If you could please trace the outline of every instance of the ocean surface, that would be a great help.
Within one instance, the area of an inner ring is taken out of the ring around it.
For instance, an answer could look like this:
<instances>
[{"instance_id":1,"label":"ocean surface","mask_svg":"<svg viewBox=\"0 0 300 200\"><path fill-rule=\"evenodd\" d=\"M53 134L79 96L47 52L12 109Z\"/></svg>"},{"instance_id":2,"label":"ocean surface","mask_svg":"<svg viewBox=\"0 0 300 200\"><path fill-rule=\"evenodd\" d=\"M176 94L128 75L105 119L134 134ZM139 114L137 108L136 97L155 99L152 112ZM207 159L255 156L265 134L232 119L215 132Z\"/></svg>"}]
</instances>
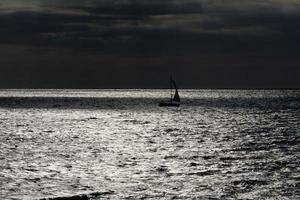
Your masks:
<instances>
[{"instance_id":1,"label":"ocean surface","mask_svg":"<svg viewBox=\"0 0 300 200\"><path fill-rule=\"evenodd\" d=\"M157 107L159 102L170 97L169 90L0 90L0 199L154 199L300 199L300 90L179 90L183 105L178 108Z\"/></svg>"}]
</instances>

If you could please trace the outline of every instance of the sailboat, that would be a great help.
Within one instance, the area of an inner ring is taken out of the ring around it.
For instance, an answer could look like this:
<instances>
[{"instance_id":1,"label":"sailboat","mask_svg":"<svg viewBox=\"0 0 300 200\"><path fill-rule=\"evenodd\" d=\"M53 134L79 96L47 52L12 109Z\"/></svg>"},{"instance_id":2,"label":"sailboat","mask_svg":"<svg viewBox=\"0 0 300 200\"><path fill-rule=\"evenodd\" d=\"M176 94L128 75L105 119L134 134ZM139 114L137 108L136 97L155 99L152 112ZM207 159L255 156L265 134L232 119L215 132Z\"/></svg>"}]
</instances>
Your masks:
<instances>
[{"instance_id":1,"label":"sailboat","mask_svg":"<svg viewBox=\"0 0 300 200\"><path fill-rule=\"evenodd\" d=\"M170 101L163 101L159 103L159 106L162 107L179 107L180 105L180 97L178 91L178 89L176 83L172 78L172 75L170 78L170 84L171 96ZM174 86L175 92L174 97L173 94L172 90Z\"/></svg>"}]
</instances>

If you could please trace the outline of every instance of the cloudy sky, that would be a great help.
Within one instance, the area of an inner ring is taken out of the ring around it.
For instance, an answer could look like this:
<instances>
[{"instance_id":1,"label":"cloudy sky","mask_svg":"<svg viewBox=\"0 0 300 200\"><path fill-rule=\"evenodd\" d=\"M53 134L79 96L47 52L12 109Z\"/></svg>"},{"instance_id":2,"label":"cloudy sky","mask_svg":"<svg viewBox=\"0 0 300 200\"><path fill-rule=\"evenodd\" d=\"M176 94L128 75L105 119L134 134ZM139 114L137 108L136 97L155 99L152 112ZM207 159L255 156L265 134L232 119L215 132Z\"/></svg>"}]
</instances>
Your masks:
<instances>
[{"instance_id":1,"label":"cloudy sky","mask_svg":"<svg viewBox=\"0 0 300 200\"><path fill-rule=\"evenodd\" d=\"M109 0L0 0L0 88L154 88L167 87L169 74L173 73L181 87L190 88L300 88L300 7L300 0L294 0Z\"/></svg>"}]
</instances>

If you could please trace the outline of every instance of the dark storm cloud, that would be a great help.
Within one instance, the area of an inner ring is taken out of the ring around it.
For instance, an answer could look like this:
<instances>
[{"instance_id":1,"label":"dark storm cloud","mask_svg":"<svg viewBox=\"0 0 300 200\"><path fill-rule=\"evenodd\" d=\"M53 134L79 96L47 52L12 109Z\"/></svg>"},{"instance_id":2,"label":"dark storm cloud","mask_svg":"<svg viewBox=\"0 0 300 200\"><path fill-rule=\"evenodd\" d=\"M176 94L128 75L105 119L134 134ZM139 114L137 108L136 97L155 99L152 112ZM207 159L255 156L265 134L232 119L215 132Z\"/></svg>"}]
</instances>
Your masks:
<instances>
[{"instance_id":1,"label":"dark storm cloud","mask_svg":"<svg viewBox=\"0 0 300 200\"><path fill-rule=\"evenodd\" d=\"M178 71L186 72L179 66L187 66L189 73L186 77L196 74L204 74L208 79L204 77L200 85L215 86L222 83L206 84L214 76L218 81L231 82L230 86L234 85L234 79L238 82L239 78L236 74L247 72L253 76L259 72L262 80L269 70L277 71L274 80L279 80L283 70L281 64L294 68L290 72L297 72L296 67L300 61L294 58L300 49L300 4L294 0L177 0L76 0L0 0L0 41L3 53L8 46L14 48L25 47L36 50L29 52L25 51L28 77L36 73L35 80L41 79L45 80L49 77L36 78L44 71L33 67L38 63L49 62L44 67L46 72L53 75L51 63L61 68L61 80L71 71L74 77L79 77L83 74L98 74L102 71L105 75L118 71L135 78L140 75L144 78L153 73L151 79L156 81L158 71L166 73L170 70L172 66L178 65ZM61 50L66 49L80 52L75 59L69 51ZM81 66L89 66L88 70L81 70ZM95 69L95 66L104 66L104 69ZM11 66L19 66L15 61ZM219 76L213 74L219 70ZM59 53L52 54L53 49ZM117 77L121 81L121 75Z\"/></svg>"},{"instance_id":2,"label":"dark storm cloud","mask_svg":"<svg viewBox=\"0 0 300 200\"><path fill-rule=\"evenodd\" d=\"M6 12L3 12L0 17L0 21L3 26L0 33L3 41L22 42L44 44L48 42L49 45L54 44L67 45L92 46L97 46L101 49L103 45L111 45L108 43L118 43L121 45L132 39L134 43L138 39L143 39L143 33L146 32L147 26L151 25L149 18L154 15L162 14L187 13L195 10L187 4L181 8L173 6L168 6L168 0L164 3L134 3L123 1L123 3L114 2L109 4L108 1L87 1L81 5L75 3L80 1L75 1L71 4L67 1L44 1L40 8L30 9L25 11L13 8L7 8ZM40 9L47 8L47 10Z\"/></svg>"},{"instance_id":3,"label":"dark storm cloud","mask_svg":"<svg viewBox=\"0 0 300 200\"><path fill-rule=\"evenodd\" d=\"M178 1L174 0L158 1L147 1L143 0L137 1L130 0L102 1L94 1L90 0L82 1L68 1L64 0L56 1L46 1L29 1L29 3L20 3L10 7L3 8L0 17L1 28L0 33L2 42L37 44L84 48L99 50L109 47L113 48L113 44L118 49L124 45L132 45L136 47L143 44L146 50L148 45L157 47L163 43L169 45L171 50L178 46L194 46L195 42L206 48L211 46L211 40L224 40L230 42L233 36L243 36L243 41L251 43L259 36L263 39L270 37L288 37L298 34L300 13L297 6L279 1L235 1L212 1L198 0ZM178 42L183 44L172 44Z\"/></svg>"}]
</instances>

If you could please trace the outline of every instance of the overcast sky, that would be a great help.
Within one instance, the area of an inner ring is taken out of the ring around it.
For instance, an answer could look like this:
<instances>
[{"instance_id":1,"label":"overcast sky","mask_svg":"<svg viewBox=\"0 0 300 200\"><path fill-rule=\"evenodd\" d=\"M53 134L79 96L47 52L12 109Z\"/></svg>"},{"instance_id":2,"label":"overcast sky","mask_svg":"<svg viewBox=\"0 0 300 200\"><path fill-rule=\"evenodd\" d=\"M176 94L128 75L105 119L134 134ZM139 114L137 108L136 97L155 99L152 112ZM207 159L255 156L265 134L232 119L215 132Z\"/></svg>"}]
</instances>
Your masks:
<instances>
[{"instance_id":1,"label":"overcast sky","mask_svg":"<svg viewBox=\"0 0 300 200\"><path fill-rule=\"evenodd\" d=\"M173 73L180 87L194 88L300 88L300 0L295 0L0 0L0 88L154 88L167 87L169 74Z\"/></svg>"}]
</instances>

